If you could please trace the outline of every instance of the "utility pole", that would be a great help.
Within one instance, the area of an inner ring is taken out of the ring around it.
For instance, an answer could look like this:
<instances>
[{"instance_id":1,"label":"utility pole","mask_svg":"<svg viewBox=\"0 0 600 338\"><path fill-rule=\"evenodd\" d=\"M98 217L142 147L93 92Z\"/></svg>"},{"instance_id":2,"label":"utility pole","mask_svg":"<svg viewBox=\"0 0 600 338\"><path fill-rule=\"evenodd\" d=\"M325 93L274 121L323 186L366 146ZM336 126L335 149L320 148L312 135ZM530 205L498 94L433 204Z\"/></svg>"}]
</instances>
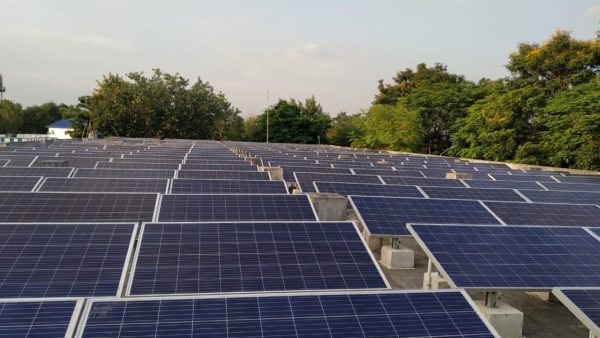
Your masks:
<instances>
[{"instance_id":1,"label":"utility pole","mask_svg":"<svg viewBox=\"0 0 600 338\"><path fill-rule=\"evenodd\" d=\"M2 74L0 74L0 100L3 99L3 95L6 90L6 89L3 85L3 81Z\"/></svg>"},{"instance_id":2,"label":"utility pole","mask_svg":"<svg viewBox=\"0 0 600 338\"><path fill-rule=\"evenodd\" d=\"M267 101L266 120L266 142L268 145L269 141L269 111L270 107L269 106L270 104L269 89L267 89Z\"/></svg>"}]
</instances>

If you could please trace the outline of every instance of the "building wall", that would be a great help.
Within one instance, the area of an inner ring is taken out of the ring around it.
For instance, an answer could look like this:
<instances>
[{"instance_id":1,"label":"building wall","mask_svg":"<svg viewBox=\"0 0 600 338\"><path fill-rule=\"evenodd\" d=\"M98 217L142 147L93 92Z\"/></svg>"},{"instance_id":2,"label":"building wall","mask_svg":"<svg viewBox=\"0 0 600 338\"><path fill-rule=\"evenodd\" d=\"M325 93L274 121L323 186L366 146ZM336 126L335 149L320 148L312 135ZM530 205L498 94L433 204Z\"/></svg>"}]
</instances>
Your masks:
<instances>
[{"instance_id":1,"label":"building wall","mask_svg":"<svg viewBox=\"0 0 600 338\"><path fill-rule=\"evenodd\" d=\"M49 127L48 132L49 137L51 137L59 139L71 139L71 136L66 132L71 131L74 129L58 128L50 128Z\"/></svg>"}]
</instances>

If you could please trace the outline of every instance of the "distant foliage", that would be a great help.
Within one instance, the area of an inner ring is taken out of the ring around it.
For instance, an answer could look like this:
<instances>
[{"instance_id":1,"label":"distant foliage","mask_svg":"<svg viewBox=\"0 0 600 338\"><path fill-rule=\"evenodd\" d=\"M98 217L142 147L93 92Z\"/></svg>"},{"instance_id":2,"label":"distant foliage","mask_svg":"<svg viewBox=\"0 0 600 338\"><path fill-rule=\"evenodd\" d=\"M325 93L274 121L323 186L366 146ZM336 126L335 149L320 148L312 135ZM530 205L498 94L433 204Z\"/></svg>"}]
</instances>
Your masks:
<instances>
[{"instance_id":1,"label":"distant foliage","mask_svg":"<svg viewBox=\"0 0 600 338\"><path fill-rule=\"evenodd\" d=\"M372 106L366 113L358 114L352 132L351 145L379 149L391 149L434 154L443 154L499 161L514 161L541 165L600 170L600 35L594 40L576 40L566 31L558 31L544 44L526 43L520 44L517 51L510 55L507 67L513 76L495 81L483 79L476 84L465 80L463 76L449 73L443 64L435 64L432 68L420 63L415 70L407 69L397 73L390 85L379 81L379 89ZM349 144L347 138L330 138L337 144Z\"/></svg>"},{"instance_id":2,"label":"distant foliage","mask_svg":"<svg viewBox=\"0 0 600 338\"><path fill-rule=\"evenodd\" d=\"M130 73L123 77L112 74L105 76L93 93L83 101L91 119L92 129L108 135L134 137L213 139L219 140L230 139L240 139L243 131L243 122L238 110L230 104L222 93L215 93L210 84L199 80L190 86L188 80L176 74L168 74L156 69L150 78L140 73Z\"/></svg>"},{"instance_id":3,"label":"distant foliage","mask_svg":"<svg viewBox=\"0 0 600 338\"><path fill-rule=\"evenodd\" d=\"M280 99L275 105L270 107L262 114L246 126L251 130L247 131L250 141L262 142L266 141L267 123L267 115L268 113L269 133L269 142L286 143L294 143L315 144L320 142L327 143L327 132L331 125L331 118L322 108L315 98L307 98L304 103L297 101L293 99L287 100Z\"/></svg>"}]
</instances>

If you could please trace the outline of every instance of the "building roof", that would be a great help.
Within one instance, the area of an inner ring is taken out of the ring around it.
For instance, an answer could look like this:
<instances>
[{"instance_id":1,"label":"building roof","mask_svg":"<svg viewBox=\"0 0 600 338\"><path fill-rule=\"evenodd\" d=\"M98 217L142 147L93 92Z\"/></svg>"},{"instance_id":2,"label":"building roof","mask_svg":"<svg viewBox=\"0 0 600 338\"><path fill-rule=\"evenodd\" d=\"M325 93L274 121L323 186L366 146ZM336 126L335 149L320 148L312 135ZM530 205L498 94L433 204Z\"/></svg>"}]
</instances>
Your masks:
<instances>
[{"instance_id":1,"label":"building roof","mask_svg":"<svg viewBox=\"0 0 600 338\"><path fill-rule=\"evenodd\" d=\"M64 120L59 120L54 122L47 126L47 128L58 128L71 129L73 128L70 120L68 119L62 119Z\"/></svg>"}]
</instances>

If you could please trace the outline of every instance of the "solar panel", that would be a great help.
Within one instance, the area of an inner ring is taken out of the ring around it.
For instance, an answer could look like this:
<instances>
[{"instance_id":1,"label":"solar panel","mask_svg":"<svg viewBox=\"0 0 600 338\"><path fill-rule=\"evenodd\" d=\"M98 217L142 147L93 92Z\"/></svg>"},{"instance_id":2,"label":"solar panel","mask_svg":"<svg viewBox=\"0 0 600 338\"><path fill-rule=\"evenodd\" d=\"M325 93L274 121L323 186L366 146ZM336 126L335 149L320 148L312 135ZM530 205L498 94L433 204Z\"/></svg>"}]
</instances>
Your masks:
<instances>
[{"instance_id":1,"label":"solar panel","mask_svg":"<svg viewBox=\"0 0 600 338\"><path fill-rule=\"evenodd\" d=\"M412 224L408 226L410 232L433 260L437 267L448 279L452 286L461 288L547 290L559 286L586 286L597 285L600 277L600 243L582 228L574 227L492 226L441 225L416 225Z\"/></svg>"},{"instance_id":2,"label":"solar panel","mask_svg":"<svg viewBox=\"0 0 600 338\"><path fill-rule=\"evenodd\" d=\"M559 181L563 183L571 183L576 184L574 183L593 184L600 184L600 175L571 175L573 176L558 177Z\"/></svg>"},{"instance_id":3,"label":"solar panel","mask_svg":"<svg viewBox=\"0 0 600 338\"><path fill-rule=\"evenodd\" d=\"M533 202L562 203L591 204L600 204L600 192L570 191L545 191L521 190L519 191Z\"/></svg>"},{"instance_id":4,"label":"solar panel","mask_svg":"<svg viewBox=\"0 0 600 338\"><path fill-rule=\"evenodd\" d=\"M350 169L338 168L325 167L315 166L292 166L282 165L283 170L284 180L289 181L296 181L294 174L296 172L304 172L321 173L342 174L346 174L351 175L352 173Z\"/></svg>"},{"instance_id":5,"label":"solar panel","mask_svg":"<svg viewBox=\"0 0 600 338\"><path fill-rule=\"evenodd\" d=\"M525 182L513 181L495 181L487 180L489 181L481 180L463 180L467 185L472 188L493 188L516 189L543 190L545 189L539 184L535 182L531 182L523 181ZM549 183L544 183L545 185Z\"/></svg>"},{"instance_id":6,"label":"solar panel","mask_svg":"<svg viewBox=\"0 0 600 338\"><path fill-rule=\"evenodd\" d=\"M45 299L33 299L25 301L0 301L0 337L71 337L75 332L75 328L77 321L77 317L83 305L82 300L72 299L55 299L51 300Z\"/></svg>"},{"instance_id":7,"label":"solar panel","mask_svg":"<svg viewBox=\"0 0 600 338\"><path fill-rule=\"evenodd\" d=\"M146 223L143 227L131 278L129 295L155 295L205 293L280 291L332 289L351 289L388 288L375 262L352 222L292 222L270 223L253 222L253 223Z\"/></svg>"},{"instance_id":8,"label":"solar panel","mask_svg":"<svg viewBox=\"0 0 600 338\"><path fill-rule=\"evenodd\" d=\"M83 177L61 178L53 178L51 177L44 180L38 191L47 192L130 192L153 193L165 193L167 188L168 179L145 179L131 178L127 179L119 178L89 178Z\"/></svg>"},{"instance_id":9,"label":"solar panel","mask_svg":"<svg viewBox=\"0 0 600 338\"><path fill-rule=\"evenodd\" d=\"M353 169L355 174L374 175L390 176L413 177L424 177L420 170L412 170L399 168L398 170L376 169Z\"/></svg>"},{"instance_id":10,"label":"solar panel","mask_svg":"<svg viewBox=\"0 0 600 338\"><path fill-rule=\"evenodd\" d=\"M592 184L570 183L544 183L542 185L549 190L556 191L583 191L596 192L600 192L600 184Z\"/></svg>"},{"instance_id":11,"label":"solar panel","mask_svg":"<svg viewBox=\"0 0 600 338\"><path fill-rule=\"evenodd\" d=\"M76 170L73 176L76 177L85 177L108 178L174 178L175 170L159 170L127 169L92 169L82 168Z\"/></svg>"},{"instance_id":12,"label":"solar panel","mask_svg":"<svg viewBox=\"0 0 600 338\"><path fill-rule=\"evenodd\" d=\"M495 331L485 323L463 291L393 291L395 292L331 294L245 296L238 297L159 299L89 300L87 314L79 328L82 337L108 336L112 337L137 336L170 336L243 337L461 337L500 337Z\"/></svg>"},{"instance_id":13,"label":"solar panel","mask_svg":"<svg viewBox=\"0 0 600 338\"><path fill-rule=\"evenodd\" d=\"M29 177L9 176L4 177L0 177L0 191L32 191L33 189L38 183L41 179L41 177Z\"/></svg>"},{"instance_id":14,"label":"solar panel","mask_svg":"<svg viewBox=\"0 0 600 338\"><path fill-rule=\"evenodd\" d=\"M382 180L387 184L394 185L406 185L429 186L435 186L458 187L466 187L460 180L452 179L421 178L417 177L406 177L382 176Z\"/></svg>"},{"instance_id":15,"label":"solar panel","mask_svg":"<svg viewBox=\"0 0 600 338\"><path fill-rule=\"evenodd\" d=\"M187 179L174 179L172 184L171 193L182 194L224 194L239 193L246 194L250 193L259 194L288 194L287 187L284 181L249 180L209 180Z\"/></svg>"},{"instance_id":16,"label":"solar panel","mask_svg":"<svg viewBox=\"0 0 600 338\"><path fill-rule=\"evenodd\" d=\"M522 225L569 226L600 226L600 208L594 205L570 204L519 203L510 202L483 202L486 206L508 225Z\"/></svg>"},{"instance_id":17,"label":"solar panel","mask_svg":"<svg viewBox=\"0 0 600 338\"><path fill-rule=\"evenodd\" d=\"M15 192L0 193L0 222L79 222L83 221L94 222L129 222L148 221L152 220L158 196L157 194L109 193L62 193L40 192L35 193Z\"/></svg>"},{"instance_id":18,"label":"solar panel","mask_svg":"<svg viewBox=\"0 0 600 338\"><path fill-rule=\"evenodd\" d=\"M0 167L0 176L36 176L59 177L68 177L73 170L74 169L69 167L49 168L39 168L17 167Z\"/></svg>"},{"instance_id":19,"label":"solar panel","mask_svg":"<svg viewBox=\"0 0 600 338\"><path fill-rule=\"evenodd\" d=\"M378 176L370 175L357 175L335 174L317 173L295 172L294 175L298 184L299 188L304 192L315 192L315 190L313 182L316 181L337 182L356 183L363 183L382 184L382 183Z\"/></svg>"},{"instance_id":20,"label":"solar panel","mask_svg":"<svg viewBox=\"0 0 600 338\"><path fill-rule=\"evenodd\" d=\"M213 171L203 171L185 170L181 170L177 172L177 178L200 179L217 179L240 180L269 180L270 178L269 173L265 172L251 171L221 171L217 170Z\"/></svg>"},{"instance_id":21,"label":"solar panel","mask_svg":"<svg viewBox=\"0 0 600 338\"><path fill-rule=\"evenodd\" d=\"M257 165L251 165L249 162L245 164L187 164L187 163L181 166L181 170L207 170L230 171L258 171Z\"/></svg>"},{"instance_id":22,"label":"solar panel","mask_svg":"<svg viewBox=\"0 0 600 338\"><path fill-rule=\"evenodd\" d=\"M317 220L307 195L259 195L255 194L241 195L180 195L175 194L162 196L158 220L162 222L193 221L266 221Z\"/></svg>"},{"instance_id":23,"label":"solar panel","mask_svg":"<svg viewBox=\"0 0 600 338\"><path fill-rule=\"evenodd\" d=\"M352 195L375 196L411 197L424 197L417 187L413 186L389 185L376 184L358 183L347 183L325 182L319 182L314 182L315 187L318 192L324 192L335 193L346 196Z\"/></svg>"},{"instance_id":24,"label":"solar panel","mask_svg":"<svg viewBox=\"0 0 600 338\"><path fill-rule=\"evenodd\" d=\"M521 182L525 181L536 182L558 182L549 176L537 175L508 175L492 173L491 176L495 179L499 181L517 181Z\"/></svg>"},{"instance_id":25,"label":"solar panel","mask_svg":"<svg viewBox=\"0 0 600 338\"><path fill-rule=\"evenodd\" d=\"M372 235L389 236L402 236L409 235L405 227L406 223L479 224L501 224L479 201L465 200L446 200L407 198L360 196L349 196L350 201L362 222Z\"/></svg>"},{"instance_id":26,"label":"solar panel","mask_svg":"<svg viewBox=\"0 0 600 338\"><path fill-rule=\"evenodd\" d=\"M500 201L507 201L526 202L518 193L511 189L494 189L492 188L488 189L466 188L438 187L424 187L420 188L431 198L448 199L466 199L477 200Z\"/></svg>"},{"instance_id":27,"label":"solar panel","mask_svg":"<svg viewBox=\"0 0 600 338\"><path fill-rule=\"evenodd\" d=\"M179 163L170 163L134 162L97 162L95 167L100 169L104 168L113 169L137 169L166 170L179 170Z\"/></svg>"},{"instance_id":28,"label":"solar panel","mask_svg":"<svg viewBox=\"0 0 600 338\"><path fill-rule=\"evenodd\" d=\"M587 289L583 288L563 289L555 288L551 293L582 322L591 332L590 337L600 336L600 288L593 288Z\"/></svg>"},{"instance_id":29,"label":"solar panel","mask_svg":"<svg viewBox=\"0 0 600 338\"><path fill-rule=\"evenodd\" d=\"M2 278L0 285L0 298L63 297L96 296L116 296L120 294L125 275L125 267L136 224L76 224L24 223L0 224L0 274Z\"/></svg>"}]
</instances>

